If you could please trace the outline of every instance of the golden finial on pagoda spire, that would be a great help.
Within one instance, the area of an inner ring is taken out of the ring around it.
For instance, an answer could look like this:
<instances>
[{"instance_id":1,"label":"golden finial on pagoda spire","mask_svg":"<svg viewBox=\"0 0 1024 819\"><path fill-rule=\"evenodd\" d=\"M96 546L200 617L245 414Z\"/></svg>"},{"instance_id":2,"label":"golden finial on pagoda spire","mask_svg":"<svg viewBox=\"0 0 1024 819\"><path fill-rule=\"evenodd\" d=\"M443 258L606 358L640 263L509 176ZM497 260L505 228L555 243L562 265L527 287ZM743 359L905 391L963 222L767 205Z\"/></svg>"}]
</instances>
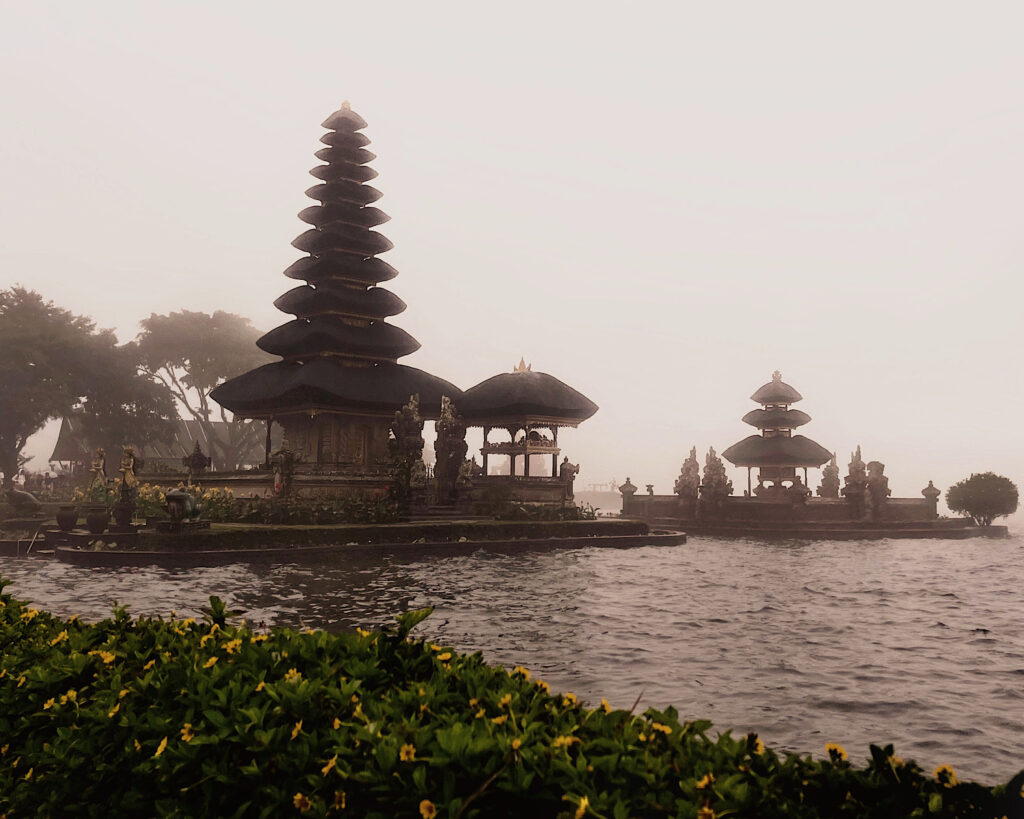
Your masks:
<instances>
[{"instance_id":1,"label":"golden finial on pagoda spire","mask_svg":"<svg viewBox=\"0 0 1024 819\"><path fill-rule=\"evenodd\" d=\"M513 373L521 372L531 372L531 365L525 363L525 360L522 356L518 365L514 366Z\"/></svg>"},{"instance_id":2,"label":"golden finial on pagoda spire","mask_svg":"<svg viewBox=\"0 0 1024 819\"><path fill-rule=\"evenodd\" d=\"M775 370L772 375L772 378L774 382L782 381L781 380L781 373L779 370Z\"/></svg>"},{"instance_id":3,"label":"golden finial on pagoda spire","mask_svg":"<svg viewBox=\"0 0 1024 819\"><path fill-rule=\"evenodd\" d=\"M342 110L346 111L351 110L351 106L348 100L345 100L341 105L341 110Z\"/></svg>"}]
</instances>

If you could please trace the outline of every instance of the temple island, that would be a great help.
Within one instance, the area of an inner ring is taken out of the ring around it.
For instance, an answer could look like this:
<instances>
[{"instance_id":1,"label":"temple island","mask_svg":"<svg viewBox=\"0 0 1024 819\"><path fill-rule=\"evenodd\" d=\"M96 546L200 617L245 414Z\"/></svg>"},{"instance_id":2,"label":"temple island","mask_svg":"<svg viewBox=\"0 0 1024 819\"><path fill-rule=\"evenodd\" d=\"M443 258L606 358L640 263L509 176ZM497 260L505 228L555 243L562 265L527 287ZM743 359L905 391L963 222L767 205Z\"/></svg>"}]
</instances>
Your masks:
<instances>
[{"instance_id":1,"label":"temple island","mask_svg":"<svg viewBox=\"0 0 1024 819\"><path fill-rule=\"evenodd\" d=\"M968 518L940 519L936 508L941 492L930 480L919 498L892 498L882 461L864 462L859 445L853 453L842 481L836 455L815 441L794 431L812 421L809 414L793 407L803 396L777 372L750 396L760 407L745 414L741 420L759 431L726 448L719 456L712 447L707 454L702 470L694 447L684 461L672 495L656 495L650 483L642 495L628 478L620 488L623 516L687 530L689 534L740 536L851 539L879 537L952 538L1006 534L1006 526L975 527ZM746 490L735 496L722 459L747 471ZM808 469L821 469L820 485L812 493Z\"/></svg>"}]
</instances>

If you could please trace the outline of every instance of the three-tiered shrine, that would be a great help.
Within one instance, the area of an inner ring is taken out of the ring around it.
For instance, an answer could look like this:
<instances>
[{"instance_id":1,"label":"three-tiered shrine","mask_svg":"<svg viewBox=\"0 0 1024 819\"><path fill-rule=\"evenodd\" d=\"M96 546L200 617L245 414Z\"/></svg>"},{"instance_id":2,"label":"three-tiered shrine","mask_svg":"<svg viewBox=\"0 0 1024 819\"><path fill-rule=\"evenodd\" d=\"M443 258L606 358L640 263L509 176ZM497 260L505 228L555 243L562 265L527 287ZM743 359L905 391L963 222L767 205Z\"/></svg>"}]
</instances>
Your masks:
<instances>
[{"instance_id":1,"label":"three-tiered shrine","mask_svg":"<svg viewBox=\"0 0 1024 819\"><path fill-rule=\"evenodd\" d=\"M378 284L393 279L398 271L377 257L391 248L393 243L373 229L390 218L373 205L382 193L366 183L378 174L367 165L376 156L365 148L371 141L360 132L367 123L345 103L322 124L329 132L320 138L326 146L315 154L323 163L310 171L320 182L305 193L318 204L302 210L298 217L311 226L291 244L308 255L284 270L285 276L306 282L277 298L274 306L295 318L262 336L256 344L265 351L282 358L218 385L210 397L238 416L279 422L284 430L285 446L306 463L327 471L379 472L388 464L388 426L395 413L414 395L419 395L421 416L436 420L444 394L458 403L462 391L450 383L423 371L396 362L421 346L411 335L385 320L404 311L404 301Z\"/></svg>"},{"instance_id":2,"label":"three-tiered shrine","mask_svg":"<svg viewBox=\"0 0 1024 819\"><path fill-rule=\"evenodd\" d=\"M753 410L743 416L742 421L760 430L762 434L750 436L726 449L721 456L736 466L748 468L748 493L757 495L779 493L798 484L797 467L804 470L803 486L807 487L807 468L818 468L832 458L832 453L814 441L802 435L794 435L793 430L809 422L812 418L803 411L791 408L792 404L803 399L798 391L781 380L781 372L775 371L770 382L762 386L751 396L752 400L762 405L761 409ZM758 488L751 489L751 469L759 468Z\"/></svg>"}]
</instances>

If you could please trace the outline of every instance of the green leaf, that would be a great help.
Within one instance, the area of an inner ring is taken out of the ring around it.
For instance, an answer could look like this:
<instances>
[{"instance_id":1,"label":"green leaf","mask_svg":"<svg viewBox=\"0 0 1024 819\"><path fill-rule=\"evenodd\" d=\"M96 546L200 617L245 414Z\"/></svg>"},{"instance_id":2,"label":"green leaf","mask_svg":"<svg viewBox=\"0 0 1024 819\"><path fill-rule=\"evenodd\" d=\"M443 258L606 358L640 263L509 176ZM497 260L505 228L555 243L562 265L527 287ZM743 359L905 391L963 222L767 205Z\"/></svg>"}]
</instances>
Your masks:
<instances>
[{"instance_id":1,"label":"green leaf","mask_svg":"<svg viewBox=\"0 0 1024 819\"><path fill-rule=\"evenodd\" d=\"M411 631L414 628L433 613L433 607L428 607L410 611L394 616L399 625L398 634L399 638L405 638Z\"/></svg>"}]
</instances>

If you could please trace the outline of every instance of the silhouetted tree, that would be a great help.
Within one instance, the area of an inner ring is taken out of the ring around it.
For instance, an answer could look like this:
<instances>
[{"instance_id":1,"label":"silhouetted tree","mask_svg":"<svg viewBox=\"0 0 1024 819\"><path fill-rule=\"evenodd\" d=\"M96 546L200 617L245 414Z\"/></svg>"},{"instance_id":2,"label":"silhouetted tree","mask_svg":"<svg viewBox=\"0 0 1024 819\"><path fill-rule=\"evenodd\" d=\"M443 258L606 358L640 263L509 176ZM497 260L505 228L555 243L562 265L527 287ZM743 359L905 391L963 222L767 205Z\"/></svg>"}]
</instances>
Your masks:
<instances>
[{"instance_id":1,"label":"silhouetted tree","mask_svg":"<svg viewBox=\"0 0 1024 819\"><path fill-rule=\"evenodd\" d=\"M259 443L264 433L262 426L252 421L235 418L222 407L209 399L209 392L223 381L274 360L255 345L261 334L245 317L223 311L216 311L212 315L199 312L181 311L164 315L154 314L140 322L142 333L137 337L144 369L165 385L188 414L202 425L210 443L214 469L235 469L243 454ZM214 432L213 416L226 423L227 437L224 441Z\"/></svg>"},{"instance_id":2,"label":"silhouetted tree","mask_svg":"<svg viewBox=\"0 0 1024 819\"><path fill-rule=\"evenodd\" d=\"M950 510L971 517L978 526L989 526L995 518L1013 514L1018 506L1018 490L1015 484L1007 478L990 472L972 475L949 488L946 497L946 503Z\"/></svg>"}]
</instances>

